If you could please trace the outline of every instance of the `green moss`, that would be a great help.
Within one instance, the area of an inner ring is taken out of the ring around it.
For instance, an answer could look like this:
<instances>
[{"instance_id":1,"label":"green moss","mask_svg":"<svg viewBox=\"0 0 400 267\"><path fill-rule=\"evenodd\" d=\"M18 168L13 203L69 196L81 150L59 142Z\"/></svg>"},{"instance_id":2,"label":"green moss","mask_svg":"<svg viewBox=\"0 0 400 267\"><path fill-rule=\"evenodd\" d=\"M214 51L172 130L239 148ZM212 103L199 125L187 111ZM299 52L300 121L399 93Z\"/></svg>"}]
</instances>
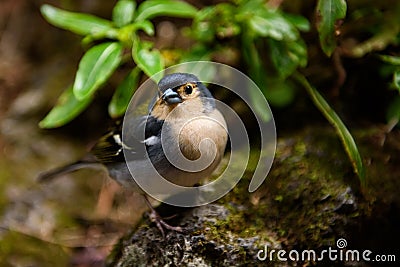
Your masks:
<instances>
[{"instance_id":1,"label":"green moss","mask_svg":"<svg viewBox=\"0 0 400 267\"><path fill-rule=\"evenodd\" d=\"M385 141L399 146L379 150L379 143L370 142L377 137L367 135L357 140L362 151L367 151L371 161L368 174L369 184L368 188L361 188L359 183L336 135L330 128L314 129L292 134L290 138L283 138L278 141L278 146L275 160L268 178L258 190L251 194L247 191L252 172L248 169L239 183L231 192L217 202L225 214L220 214L210 207L209 217L204 218L197 215L188 216L186 225L194 225L197 220L201 221L196 230L185 235L185 244L190 243L189 255L204 260L211 265L222 265L227 261L243 264L257 264L254 255L266 244L287 250L294 249L313 249L317 251L327 246L333 246L338 238L346 238L352 246L360 240L370 240L370 235L359 236L354 229L358 229L365 223L369 227L369 220L375 221L377 215L390 226L390 230L382 229L381 225L377 224L379 231L396 232L394 225L386 222L385 216L393 214L391 209L397 205L386 205L398 201L399 179L393 179L395 173L400 173L400 156L398 152L400 145L400 134ZM251 248L239 245L241 239L249 243ZM171 245L180 240L171 238ZM374 234L368 227L367 232Z\"/></svg>"},{"instance_id":2,"label":"green moss","mask_svg":"<svg viewBox=\"0 0 400 267\"><path fill-rule=\"evenodd\" d=\"M9 171L8 166L9 166L6 161L5 163L2 159L2 161L0 161L0 214L2 214L4 210L3 210L6 206L9 200L7 199L6 195L7 195L5 191L6 191L8 185L9 185L11 177L11 173Z\"/></svg>"},{"instance_id":3,"label":"green moss","mask_svg":"<svg viewBox=\"0 0 400 267\"><path fill-rule=\"evenodd\" d=\"M243 238L260 237L260 244L266 241L275 240L277 236L283 239L295 239L303 241L311 240L313 244L324 244L328 242L325 236L330 231L331 223L342 219L335 213L336 198L346 190L347 186L341 182L348 174L351 167L335 135L324 130L317 134L306 131L296 138L281 140L278 144L275 161L268 178L261 188L251 195L247 190L249 182L252 175L252 171L247 171L243 178L233 190L218 202L225 206L230 212L226 220L218 221L215 225L210 223L206 233L210 238L218 240L222 243L227 242L232 235ZM251 198L259 199L258 203L251 204ZM351 213L352 218L357 214Z\"/></svg>"},{"instance_id":4,"label":"green moss","mask_svg":"<svg viewBox=\"0 0 400 267\"><path fill-rule=\"evenodd\" d=\"M3 235L0 244L0 250L1 254L0 263L1 266L8 266L9 264L13 266L23 266L27 264L31 266L68 266L69 258L64 248L58 245L27 235L9 230L6 230ZM10 262L11 258L15 261ZM44 255L43 251L47 251Z\"/></svg>"}]
</instances>

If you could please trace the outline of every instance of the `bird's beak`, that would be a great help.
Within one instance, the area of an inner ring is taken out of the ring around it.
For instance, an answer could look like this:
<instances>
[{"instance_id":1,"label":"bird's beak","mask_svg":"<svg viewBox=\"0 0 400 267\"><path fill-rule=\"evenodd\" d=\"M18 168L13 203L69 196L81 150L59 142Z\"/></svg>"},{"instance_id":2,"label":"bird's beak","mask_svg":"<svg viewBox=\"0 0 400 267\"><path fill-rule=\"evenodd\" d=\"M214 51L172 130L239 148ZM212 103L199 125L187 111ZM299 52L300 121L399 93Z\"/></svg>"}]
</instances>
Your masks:
<instances>
[{"instance_id":1,"label":"bird's beak","mask_svg":"<svg viewBox=\"0 0 400 267\"><path fill-rule=\"evenodd\" d=\"M167 102L169 104L177 104L182 102L182 100L178 93L174 91L171 89L167 89L161 97L162 97L163 101Z\"/></svg>"}]
</instances>

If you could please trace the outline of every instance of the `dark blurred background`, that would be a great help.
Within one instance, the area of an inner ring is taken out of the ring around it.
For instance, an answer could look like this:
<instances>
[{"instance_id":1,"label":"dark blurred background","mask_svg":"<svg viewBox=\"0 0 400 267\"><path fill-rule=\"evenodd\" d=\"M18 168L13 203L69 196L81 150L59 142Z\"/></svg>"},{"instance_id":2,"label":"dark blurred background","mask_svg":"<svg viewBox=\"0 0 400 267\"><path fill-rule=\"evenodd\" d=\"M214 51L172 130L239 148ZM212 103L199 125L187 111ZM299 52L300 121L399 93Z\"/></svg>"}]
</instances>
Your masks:
<instances>
[{"instance_id":1,"label":"dark blurred background","mask_svg":"<svg viewBox=\"0 0 400 267\"><path fill-rule=\"evenodd\" d=\"M50 130L39 129L38 123L56 103L58 97L73 80L78 63L85 50L78 36L56 28L47 23L40 14L40 5L47 3L70 10L90 13L108 19L115 1L71 0L50 1L30 0L0 0L0 266L63 266L71 264L78 266L88 266L97 262L101 265L117 240L129 231L140 219L144 210L143 203L139 197L122 189L101 170L90 170L67 175L49 184L38 184L35 177L42 171L78 159L113 123L107 112L107 106L114 89L122 79L117 72L97 95L95 101L77 118L65 126ZM378 129L381 139L389 129L397 133L399 129L388 127L387 111L394 98L398 97L398 91L393 90L391 71L376 55L367 53L361 57L347 54L346 49L371 37L370 33L358 24L344 24L342 29L341 52L328 59L319 48L315 22L315 1L272 1L282 5L282 9L305 16L311 23L311 30L302 36L307 43L309 64L301 70L326 98L350 129ZM328 124L301 87L295 88L281 98L290 99L283 105L271 105L279 137L287 136L303 129ZM156 34L154 40L157 47L176 46L184 49L192 43L180 33L181 27L190 25L190 20L157 18L156 23ZM213 60L229 64L246 72L246 67L240 59L240 49L229 49L213 54ZM389 9L393 1L377 4L368 10L368 5L376 2L359 0L348 3L350 10L371 13ZM391 55L399 55L398 46L390 44L377 51ZM197 7L216 4L223 1L193 1L188 1ZM376 21L365 19L365 27L374 28ZM173 31L173 36L157 33L159 29ZM228 103L234 101L222 93L219 98ZM400 172L397 167L392 175L399 177ZM398 151L400 143L393 149Z\"/></svg>"}]
</instances>

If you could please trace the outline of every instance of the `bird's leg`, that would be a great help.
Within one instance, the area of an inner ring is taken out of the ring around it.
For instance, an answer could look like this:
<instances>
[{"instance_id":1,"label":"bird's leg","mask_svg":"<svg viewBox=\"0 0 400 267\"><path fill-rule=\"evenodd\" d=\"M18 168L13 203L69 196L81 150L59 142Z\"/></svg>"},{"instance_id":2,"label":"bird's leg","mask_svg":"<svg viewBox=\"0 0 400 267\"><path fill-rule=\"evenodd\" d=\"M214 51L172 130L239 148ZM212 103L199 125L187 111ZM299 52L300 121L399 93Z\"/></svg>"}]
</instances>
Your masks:
<instances>
[{"instance_id":1,"label":"bird's leg","mask_svg":"<svg viewBox=\"0 0 400 267\"><path fill-rule=\"evenodd\" d=\"M164 231L163 227L164 228L168 230L179 232L181 232L183 231L181 227L177 226L175 227L168 224L164 221L153 207L148 199L147 195L144 195L144 199L150 210L150 214L149 216L150 220L156 224L158 229L159 229L163 237L165 237Z\"/></svg>"}]
</instances>

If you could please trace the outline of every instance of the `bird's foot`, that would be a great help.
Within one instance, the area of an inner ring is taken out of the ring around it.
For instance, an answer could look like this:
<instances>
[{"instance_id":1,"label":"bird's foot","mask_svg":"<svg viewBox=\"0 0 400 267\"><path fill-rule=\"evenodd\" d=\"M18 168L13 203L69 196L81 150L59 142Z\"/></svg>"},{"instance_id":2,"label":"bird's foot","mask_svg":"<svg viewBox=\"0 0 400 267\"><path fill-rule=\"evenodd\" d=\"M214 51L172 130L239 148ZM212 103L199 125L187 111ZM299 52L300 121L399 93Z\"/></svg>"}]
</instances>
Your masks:
<instances>
[{"instance_id":1,"label":"bird's foot","mask_svg":"<svg viewBox=\"0 0 400 267\"><path fill-rule=\"evenodd\" d=\"M183 230L181 227L177 226L172 226L165 222L156 211L155 211L153 207L149 215L149 219L156 224L157 227L160 231L163 237L165 238L165 234L164 229L177 232L183 232Z\"/></svg>"},{"instance_id":2,"label":"bird's foot","mask_svg":"<svg viewBox=\"0 0 400 267\"><path fill-rule=\"evenodd\" d=\"M183 232L183 230L181 227L177 226L172 226L165 222L153 207L150 202L147 198L147 196L145 196L145 199L150 211L149 217L150 221L155 223L157 227L160 231L163 237L164 238L165 238L165 234L164 229L177 232ZM165 219L170 219L174 217L175 217L175 215L167 218Z\"/></svg>"}]
</instances>

